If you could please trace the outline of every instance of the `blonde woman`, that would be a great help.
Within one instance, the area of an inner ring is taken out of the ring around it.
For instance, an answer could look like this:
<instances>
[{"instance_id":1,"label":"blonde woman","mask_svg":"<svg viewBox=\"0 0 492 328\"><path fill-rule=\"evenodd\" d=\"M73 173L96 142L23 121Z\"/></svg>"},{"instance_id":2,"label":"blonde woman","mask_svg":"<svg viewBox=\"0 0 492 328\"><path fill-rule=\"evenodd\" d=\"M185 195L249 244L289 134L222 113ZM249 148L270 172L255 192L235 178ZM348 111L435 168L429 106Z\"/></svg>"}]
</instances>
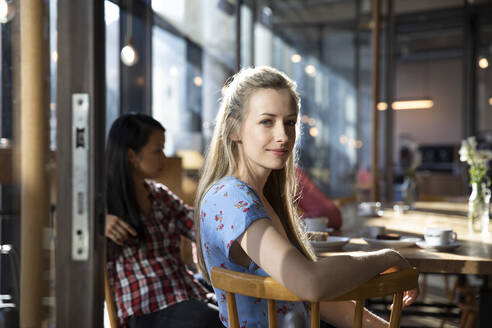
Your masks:
<instances>
[{"instance_id":1,"label":"blonde woman","mask_svg":"<svg viewBox=\"0 0 492 328\"><path fill-rule=\"evenodd\" d=\"M210 147L203 167L196 200L195 225L197 229L199 262L205 277L213 266L259 275L269 275L300 297L314 302L324 297L339 295L368 280L391 267L408 268L409 263L393 250L382 250L361 255L341 254L318 260L304 239L299 227L294 196L296 192L294 147L296 136L296 128L300 105L295 83L282 73L270 67L246 68L234 76L228 86L220 107ZM267 301L240 296L236 296L241 327L267 327ZM351 327L354 303L325 303L320 306L322 318L337 327ZM303 304L292 302L277 302L277 313L281 316L294 312L308 318ZM387 322L367 311L364 315L364 327L384 327ZM219 304L221 321L227 327L227 309L224 292L215 288ZM408 305L415 299L417 291L405 293L404 304Z\"/></svg>"}]
</instances>

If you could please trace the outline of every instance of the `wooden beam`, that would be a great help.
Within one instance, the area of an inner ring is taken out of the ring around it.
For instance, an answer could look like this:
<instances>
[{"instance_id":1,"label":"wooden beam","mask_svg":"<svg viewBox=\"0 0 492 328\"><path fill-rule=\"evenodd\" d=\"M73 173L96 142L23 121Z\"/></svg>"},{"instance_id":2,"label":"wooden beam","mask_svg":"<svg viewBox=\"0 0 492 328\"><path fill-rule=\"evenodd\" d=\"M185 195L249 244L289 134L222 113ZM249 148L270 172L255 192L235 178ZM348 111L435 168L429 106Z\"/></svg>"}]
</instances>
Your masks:
<instances>
[{"instance_id":1,"label":"wooden beam","mask_svg":"<svg viewBox=\"0 0 492 328\"><path fill-rule=\"evenodd\" d=\"M385 100L387 104L393 104L396 78L395 80L395 40L395 20L393 4L393 0L387 0L388 6L387 10L388 22L386 29L386 52L387 56L386 63L386 98ZM393 202L393 149L394 145L393 141L394 135L394 119L392 107L388 105L388 109L385 112L385 142L386 146L385 157L386 201Z\"/></svg>"},{"instance_id":2,"label":"wooden beam","mask_svg":"<svg viewBox=\"0 0 492 328\"><path fill-rule=\"evenodd\" d=\"M21 194L21 259L20 288L20 328L41 327L44 316L42 298L45 294L47 284L45 278L45 259L43 247L43 231L49 220L49 195L47 170L48 156L48 135L49 127L45 108L46 98L48 94L45 81L47 69L45 57L47 41L44 35L44 1L21 1L20 6L20 46L21 52L20 77L22 82L21 91L21 168L20 172Z\"/></svg>"},{"instance_id":3,"label":"wooden beam","mask_svg":"<svg viewBox=\"0 0 492 328\"><path fill-rule=\"evenodd\" d=\"M241 68L241 9L243 1L241 0L237 0L235 6L236 25L235 32L235 71L238 72ZM251 41L254 42L254 40Z\"/></svg>"},{"instance_id":4,"label":"wooden beam","mask_svg":"<svg viewBox=\"0 0 492 328\"><path fill-rule=\"evenodd\" d=\"M379 140L378 136L379 130L379 120L377 106L379 100L380 80L379 68L380 54L380 0L372 0L372 29L373 27L372 36L373 55L372 76L372 111L373 115L372 134L372 183L371 196L373 201L378 201L380 197L380 190L378 173L379 159L378 152L379 154Z\"/></svg>"}]
</instances>

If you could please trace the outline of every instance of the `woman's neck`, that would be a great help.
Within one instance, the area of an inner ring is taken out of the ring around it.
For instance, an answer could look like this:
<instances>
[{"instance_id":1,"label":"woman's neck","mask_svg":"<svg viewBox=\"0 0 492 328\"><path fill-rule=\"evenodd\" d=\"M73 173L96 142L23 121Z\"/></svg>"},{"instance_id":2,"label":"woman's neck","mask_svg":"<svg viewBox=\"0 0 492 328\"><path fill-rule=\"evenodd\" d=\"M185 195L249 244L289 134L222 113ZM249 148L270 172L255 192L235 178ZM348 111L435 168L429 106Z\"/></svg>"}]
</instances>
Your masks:
<instances>
[{"instance_id":1,"label":"woman's neck","mask_svg":"<svg viewBox=\"0 0 492 328\"><path fill-rule=\"evenodd\" d=\"M268 169L256 170L260 172L255 172L255 171L247 168L243 165L238 168L232 175L237 178L245 182L254 188L258 194L263 196L263 190L267 180L272 170Z\"/></svg>"},{"instance_id":2,"label":"woman's neck","mask_svg":"<svg viewBox=\"0 0 492 328\"><path fill-rule=\"evenodd\" d=\"M141 178L140 179L135 177L134 176L135 197L140 210L146 215L150 212L151 204L148 196L148 192L145 184L145 180Z\"/></svg>"}]
</instances>

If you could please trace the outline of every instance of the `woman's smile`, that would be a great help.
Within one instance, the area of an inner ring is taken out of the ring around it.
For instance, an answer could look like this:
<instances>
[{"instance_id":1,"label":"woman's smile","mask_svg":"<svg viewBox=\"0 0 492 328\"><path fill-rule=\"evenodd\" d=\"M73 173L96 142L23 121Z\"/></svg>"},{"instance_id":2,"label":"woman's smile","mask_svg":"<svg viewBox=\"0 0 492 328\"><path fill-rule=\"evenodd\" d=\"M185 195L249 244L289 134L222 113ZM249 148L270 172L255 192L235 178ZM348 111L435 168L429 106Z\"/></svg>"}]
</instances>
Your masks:
<instances>
[{"instance_id":1,"label":"woman's smile","mask_svg":"<svg viewBox=\"0 0 492 328\"><path fill-rule=\"evenodd\" d=\"M281 148L279 149L268 149L266 150L276 156L280 157L284 157L284 156L288 155L289 151L286 149Z\"/></svg>"}]
</instances>

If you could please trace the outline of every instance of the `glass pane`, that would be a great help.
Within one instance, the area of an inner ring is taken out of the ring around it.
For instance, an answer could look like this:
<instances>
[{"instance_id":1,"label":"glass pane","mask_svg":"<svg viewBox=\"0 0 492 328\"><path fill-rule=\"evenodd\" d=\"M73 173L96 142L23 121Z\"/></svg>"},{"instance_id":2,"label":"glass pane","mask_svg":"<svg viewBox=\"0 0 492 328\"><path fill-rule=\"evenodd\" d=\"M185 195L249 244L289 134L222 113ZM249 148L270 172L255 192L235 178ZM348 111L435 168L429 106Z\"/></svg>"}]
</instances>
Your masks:
<instances>
[{"instance_id":1,"label":"glass pane","mask_svg":"<svg viewBox=\"0 0 492 328\"><path fill-rule=\"evenodd\" d=\"M355 69L354 23L337 23L341 14L345 20L351 21L355 20L354 1L346 1L342 6L330 4L318 5L291 1L283 4L261 2L258 9L259 20L255 27L255 64L260 65L271 65L283 71L296 81L301 98L301 133L298 139L300 154L300 165L316 182L319 187L332 197L352 194L355 172L358 161L358 150L363 147L368 147L369 143L360 139L357 123L357 95L354 83ZM324 23L319 22L320 16L324 17Z\"/></svg>"},{"instance_id":2,"label":"glass pane","mask_svg":"<svg viewBox=\"0 0 492 328\"><path fill-rule=\"evenodd\" d=\"M477 105L478 113L477 117L478 121L477 127L480 135L481 134L489 133L488 139L492 139L492 59L492 25L490 22L490 17L485 16L481 19L480 30L477 64L476 68L477 72Z\"/></svg>"},{"instance_id":3,"label":"glass pane","mask_svg":"<svg viewBox=\"0 0 492 328\"><path fill-rule=\"evenodd\" d=\"M153 116L167 128L165 153L169 156L178 153L185 157L191 151L203 152L212 133L215 116L218 110L218 101L221 96L221 88L227 78L233 73L235 58L234 47L235 26L234 5L227 1L196 1L187 0L164 5L163 1L152 1L152 7L158 17L153 28L153 62L152 66L153 78ZM187 160L183 159L186 167Z\"/></svg>"},{"instance_id":4,"label":"glass pane","mask_svg":"<svg viewBox=\"0 0 492 328\"><path fill-rule=\"evenodd\" d=\"M120 10L118 6L111 1L105 0L105 11L106 33L106 114L106 131L109 132L109 129L114 120L119 116L120 108L120 38Z\"/></svg>"}]
</instances>

